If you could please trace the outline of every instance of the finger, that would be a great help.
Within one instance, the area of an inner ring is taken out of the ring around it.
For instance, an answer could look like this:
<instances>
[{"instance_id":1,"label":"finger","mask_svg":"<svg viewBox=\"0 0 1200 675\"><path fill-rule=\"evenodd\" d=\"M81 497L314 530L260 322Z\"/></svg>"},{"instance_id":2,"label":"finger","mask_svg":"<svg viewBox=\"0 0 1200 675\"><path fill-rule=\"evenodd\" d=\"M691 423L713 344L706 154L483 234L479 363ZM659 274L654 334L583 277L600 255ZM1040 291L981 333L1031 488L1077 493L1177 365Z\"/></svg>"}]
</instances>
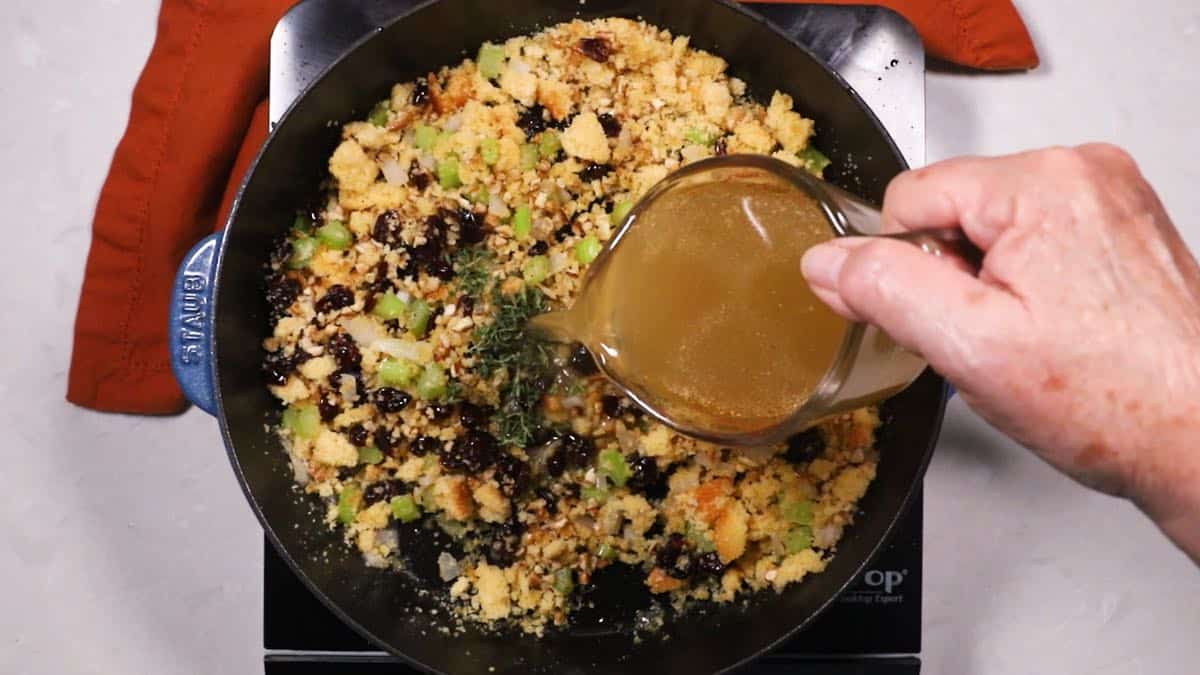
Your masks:
<instances>
[{"instance_id":1,"label":"finger","mask_svg":"<svg viewBox=\"0 0 1200 675\"><path fill-rule=\"evenodd\" d=\"M802 271L816 294L841 316L878 325L900 345L925 357L935 369L960 385L969 385L996 338L1020 325L1023 308L1017 300L1003 290L988 285L964 271L905 242L878 238L841 238L810 249L802 261Z\"/></svg>"},{"instance_id":2,"label":"finger","mask_svg":"<svg viewBox=\"0 0 1200 675\"><path fill-rule=\"evenodd\" d=\"M883 232L951 227L961 227L970 239L984 251L988 250L1000 235L1014 223L1017 215L1017 198L1023 191L1029 174L1030 158L1027 154L996 158L958 158L900 174L888 185L882 210Z\"/></svg>"}]
</instances>

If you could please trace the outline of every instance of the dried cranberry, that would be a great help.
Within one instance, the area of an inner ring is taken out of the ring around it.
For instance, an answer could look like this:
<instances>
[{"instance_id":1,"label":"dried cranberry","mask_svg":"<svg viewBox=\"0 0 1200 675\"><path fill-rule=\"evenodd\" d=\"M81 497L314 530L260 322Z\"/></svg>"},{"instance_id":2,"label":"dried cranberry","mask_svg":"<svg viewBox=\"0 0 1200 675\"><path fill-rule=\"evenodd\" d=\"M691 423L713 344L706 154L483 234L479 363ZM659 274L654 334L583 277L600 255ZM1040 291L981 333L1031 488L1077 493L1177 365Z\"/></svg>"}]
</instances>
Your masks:
<instances>
[{"instance_id":1,"label":"dried cranberry","mask_svg":"<svg viewBox=\"0 0 1200 675\"><path fill-rule=\"evenodd\" d=\"M413 105L423 105L429 101L429 87L426 80L423 78L417 80L415 84L414 89L409 99Z\"/></svg>"},{"instance_id":2,"label":"dried cranberry","mask_svg":"<svg viewBox=\"0 0 1200 675\"><path fill-rule=\"evenodd\" d=\"M585 182L589 182L600 179L607 175L612 171L612 167L608 165L595 163L593 162L586 165L578 174L581 180Z\"/></svg>"},{"instance_id":3,"label":"dried cranberry","mask_svg":"<svg viewBox=\"0 0 1200 675\"><path fill-rule=\"evenodd\" d=\"M396 243L399 239L401 224L399 214L394 210L387 210L379 215L372 230L372 238L380 244L390 245Z\"/></svg>"},{"instance_id":4,"label":"dried cranberry","mask_svg":"<svg viewBox=\"0 0 1200 675\"><path fill-rule=\"evenodd\" d=\"M342 467L337 470L336 475L339 481L346 481L354 475L356 470L355 467Z\"/></svg>"},{"instance_id":5,"label":"dried cranberry","mask_svg":"<svg viewBox=\"0 0 1200 675\"><path fill-rule=\"evenodd\" d=\"M347 432L347 435L351 443L358 447L364 447L367 445L369 438L369 434L361 424L352 426Z\"/></svg>"},{"instance_id":6,"label":"dried cranberry","mask_svg":"<svg viewBox=\"0 0 1200 675\"><path fill-rule=\"evenodd\" d=\"M380 425L375 431L372 436L375 446L382 452L390 454L394 446L391 430Z\"/></svg>"},{"instance_id":7,"label":"dried cranberry","mask_svg":"<svg viewBox=\"0 0 1200 675\"><path fill-rule=\"evenodd\" d=\"M373 397L376 407L383 412L392 413L399 412L409 405L412 399L409 394L401 390L389 387L383 387L375 390Z\"/></svg>"},{"instance_id":8,"label":"dried cranberry","mask_svg":"<svg viewBox=\"0 0 1200 675\"><path fill-rule=\"evenodd\" d=\"M720 137L715 143L714 148L714 152L716 156L723 156L728 153L727 144L727 139L724 137Z\"/></svg>"},{"instance_id":9,"label":"dried cranberry","mask_svg":"<svg viewBox=\"0 0 1200 675\"><path fill-rule=\"evenodd\" d=\"M459 211L458 215L459 223L459 242L470 245L479 243L483 241L485 234L481 220L478 214L469 210L464 209Z\"/></svg>"},{"instance_id":10,"label":"dried cranberry","mask_svg":"<svg viewBox=\"0 0 1200 675\"><path fill-rule=\"evenodd\" d=\"M496 529L493 535L484 548L484 556L490 564L500 567L508 567L515 563L517 554L520 548L521 538L521 530L517 528L510 528L503 525Z\"/></svg>"},{"instance_id":11,"label":"dried cranberry","mask_svg":"<svg viewBox=\"0 0 1200 675\"><path fill-rule=\"evenodd\" d=\"M286 384L289 376L298 365L294 357L285 356L282 352L270 352L263 358L262 371L264 378L268 384L280 386Z\"/></svg>"},{"instance_id":12,"label":"dried cranberry","mask_svg":"<svg viewBox=\"0 0 1200 675\"><path fill-rule=\"evenodd\" d=\"M654 459L643 456L638 456L630 460L630 475L627 484L630 490L636 493L646 492L656 486L660 480L660 472Z\"/></svg>"},{"instance_id":13,"label":"dried cranberry","mask_svg":"<svg viewBox=\"0 0 1200 675\"><path fill-rule=\"evenodd\" d=\"M548 514L552 515L556 515L558 511L558 499L550 489L545 487L536 489L535 496L542 499L545 504L545 508Z\"/></svg>"},{"instance_id":14,"label":"dried cranberry","mask_svg":"<svg viewBox=\"0 0 1200 675\"><path fill-rule=\"evenodd\" d=\"M572 350L568 363L571 368L580 375L586 376L594 374L598 372L598 368L593 357L586 347L580 343L576 343Z\"/></svg>"},{"instance_id":15,"label":"dried cranberry","mask_svg":"<svg viewBox=\"0 0 1200 675\"><path fill-rule=\"evenodd\" d=\"M458 306L461 310L461 313L465 316L469 316L473 314L475 303L474 299L467 295L462 295L456 301Z\"/></svg>"},{"instance_id":16,"label":"dried cranberry","mask_svg":"<svg viewBox=\"0 0 1200 675\"><path fill-rule=\"evenodd\" d=\"M410 169L409 182L417 191L424 191L429 187L433 180L431 174L417 168L418 165L414 163L414 168Z\"/></svg>"},{"instance_id":17,"label":"dried cranberry","mask_svg":"<svg viewBox=\"0 0 1200 675\"><path fill-rule=\"evenodd\" d=\"M710 551L696 556L695 565L695 573L706 576L718 576L724 573L726 566L721 561L718 554L714 551Z\"/></svg>"},{"instance_id":18,"label":"dried cranberry","mask_svg":"<svg viewBox=\"0 0 1200 675\"><path fill-rule=\"evenodd\" d=\"M560 243L573 236L574 232L571 224L569 223L557 229L554 233L555 240Z\"/></svg>"},{"instance_id":19,"label":"dried cranberry","mask_svg":"<svg viewBox=\"0 0 1200 675\"><path fill-rule=\"evenodd\" d=\"M381 501L389 501L394 497L409 493L411 490L407 484L402 481L393 479L376 482L369 485L363 490L362 497L363 506L365 507Z\"/></svg>"},{"instance_id":20,"label":"dried cranberry","mask_svg":"<svg viewBox=\"0 0 1200 675\"><path fill-rule=\"evenodd\" d=\"M655 553L655 565L662 569L668 574L676 578L687 578L688 574L679 575L690 566L690 560L687 554L687 542L681 533L672 533L660 544ZM683 566L679 566L682 560Z\"/></svg>"},{"instance_id":21,"label":"dried cranberry","mask_svg":"<svg viewBox=\"0 0 1200 675\"><path fill-rule=\"evenodd\" d=\"M315 303L315 308L318 313L328 313L354 304L354 294L350 289L343 285L338 284L331 286L323 297Z\"/></svg>"},{"instance_id":22,"label":"dried cranberry","mask_svg":"<svg viewBox=\"0 0 1200 675\"><path fill-rule=\"evenodd\" d=\"M277 320L287 314L290 307L301 292L301 286L299 282L284 275L275 275L268 282L266 298L272 319Z\"/></svg>"},{"instance_id":23,"label":"dried cranberry","mask_svg":"<svg viewBox=\"0 0 1200 675\"><path fill-rule=\"evenodd\" d=\"M340 405L336 401L331 394L325 393L320 396L318 400L317 405L320 417L323 421L328 423L334 419L341 411Z\"/></svg>"},{"instance_id":24,"label":"dried cranberry","mask_svg":"<svg viewBox=\"0 0 1200 675\"><path fill-rule=\"evenodd\" d=\"M448 281L453 279L455 275L453 267L448 261L438 259L430 262L425 265L425 269L428 274L444 281Z\"/></svg>"},{"instance_id":25,"label":"dried cranberry","mask_svg":"<svg viewBox=\"0 0 1200 675\"><path fill-rule=\"evenodd\" d=\"M439 453L443 447L443 443L439 440L430 436L419 436L412 444L410 449L412 453L418 456L425 456L430 454Z\"/></svg>"},{"instance_id":26,"label":"dried cranberry","mask_svg":"<svg viewBox=\"0 0 1200 675\"><path fill-rule=\"evenodd\" d=\"M592 37L581 39L578 46L579 51L593 60L602 63L607 62L612 52L612 45L608 39L603 37Z\"/></svg>"},{"instance_id":27,"label":"dried cranberry","mask_svg":"<svg viewBox=\"0 0 1200 675\"><path fill-rule=\"evenodd\" d=\"M603 113L598 116L599 123L603 129L606 136L612 138L619 136L622 129L622 125L616 117L609 113Z\"/></svg>"},{"instance_id":28,"label":"dried cranberry","mask_svg":"<svg viewBox=\"0 0 1200 675\"><path fill-rule=\"evenodd\" d=\"M549 475L556 478L561 476L564 472L566 468L566 454L560 449L551 454L546 460L545 467Z\"/></svg>"},{"instance_id":29,"label":"dried cranberry","mask_svg":"<svg viewBox=\"0 0 1200 675\"><path fill-rule=\"evenodd\" d=\"M565 460L570 467L581 468L590 465L596 453L596 445L592 438L569 432L562 436L562 446L558 454L563 454Z\"/></svg>"},{"instance_id":30,"label":"dried cranberry","mask_svg":"<svg viewBox=\"0 0 1200 675\"><path fill-rule=\"evenodd\" d=\"M601 407L603 414L609 417L618 417L622 412L623 407L621 396L607 395L601 398Z\"/></svg>"},{"instance_id":31,"label":"dried cranberry","mask_svg":"<svg viewBox=\"0 0 1200 675\"><path fill-rule=\"evenodd\" d=\"M558 431L549 427L539 426L532 432L532 443L530 447L544 445L558 439L561 435Z\"/></svg>"},{"instance_id":32,"label":"dried cranberry","mask_svg":"<svg viewBox=\"0 0 1200 675\"><path fill-rule=\"evenodd\" d=\"M453 404L441 402L436 402L428 404L427 408L430 414L431 419L438 421L444 420L450 416L454 409Z\"/></svg>"},{"instance_id":33,"label":"dried cranberry","mask_svg":"<svg viewBox=\"0 0 1200 675\"><path fill-rule=\"evenodd\" d=\"M465 401L459 403L459 411L460 421L463 427L467 429L486 429L488 423L494 412L489 407L481 406Z\"/></svg>"},{"instance_id":34,"label":"dried cranberry","mask_svg":"<svg viewBox=\"0 0 1200 675\"><path fill-rule=\"evenodd\" d=\"M502 492L509 497L513 497L521 493L528 485L531 471L527 463L507 454L502 454L497 460L494 476Z\"/></svg>"},{"instance_id":35,"label":"dried cranberry","mask_svg":"<svg viewBox=\"0 0 1200 675\"><path fill-rule=\"evenodd\" d=\"M549 245L544 241L539 240L530 247L528 251L528 255L533 256L538 256L546 254L548 251Z\"/></svg>"},{"instance_id":36,"label":"dried cranberry","mask_svg":"<svg viewBox=\"0 0 1200 675\"><path fill-rule=\"evenodd\" d=\"M487 432L476 430L472 430L454 441L448 449L443 447L439 454L439 458L443 467L449 470L478 474L495 464L499 458L500 452L497 440Z\"/></svg>"},{"instance_id":37,"label":"dried cranberry","mask_svg":"<svg viewBox=\"0 0 1200 675\"><path fill-rule=\"evenodd\" d=\"M809 462L817 458L824 449L826 444L823 435L818 426L809 428L787 439L787 449L785 457L788 461L794 464L801 464Z\"/></svg>"},{"instance_id":38,"label":"dried cranberry","mask_svg":"<svg viewBox=\"0 0 1200 675\"><path fill-rule=\"evenodd\" d=\"M545 109L540 105L536 104L531 107L523 111L519 116L517 122L517 126L523 130L528 138L531 138L537 134L545 130L547 126L547 122L545 118Z\"/></svg>"},{"instance_id":39,"label":"dried cranberry","mask_svg":"<svg viewBox=\"0 0 1200 675\"><path fill-rule=\"evenodd\" d=\"M361 353L353 338L346 333L338 333L329 338L326 345L327 350L331 353L339 367L344 370L358 370L361 366ZM361 382L359 386L361 392Z\"/></svg>"}]
</instances>

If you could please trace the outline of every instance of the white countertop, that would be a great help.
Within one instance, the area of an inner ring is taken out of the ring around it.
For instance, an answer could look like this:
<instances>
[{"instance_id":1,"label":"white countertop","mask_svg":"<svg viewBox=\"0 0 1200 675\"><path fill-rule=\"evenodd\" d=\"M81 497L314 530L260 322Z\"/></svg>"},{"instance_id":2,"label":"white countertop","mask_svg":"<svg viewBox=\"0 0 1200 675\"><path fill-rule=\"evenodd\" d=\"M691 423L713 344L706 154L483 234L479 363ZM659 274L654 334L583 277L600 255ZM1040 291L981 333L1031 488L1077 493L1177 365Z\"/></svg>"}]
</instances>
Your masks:
<instances>
[{"instance_id":1,"label":"white countertop","mask_svg":"<svg viewBox=\"0 0 1200 675\"><path fill-rule=\"evenodd\" d=\"M0 141L0 196L14 207L0 253L0 299L7 325L0 333L0 463L5 484L0 498L0 673L261 673L261 534L228 468L214 422L196 409L174 419L101 415L73 407L63 400L74 313L97 192L127 118L129 95L152 42L158 0L45 3L38 0L0 2L0 80L6 133ZM1200 656L1200 572L1128 504L1085 492L988 428L957 402L951 408L926 489L924 673L937 675L1047 673L1106 675L1195 673ZM1042 53L1043 67L1026 75L929 75L929 159L968 153L999 153L1051 144L1106 140L1124 145L1136 156L1195 251L1200 249L1200 124L1195 123L1200 89L1200 6L1193 0L1160 0L1135 6L1123 1L1024 0L1019 3Z\"/></svg>"}]
</instances>

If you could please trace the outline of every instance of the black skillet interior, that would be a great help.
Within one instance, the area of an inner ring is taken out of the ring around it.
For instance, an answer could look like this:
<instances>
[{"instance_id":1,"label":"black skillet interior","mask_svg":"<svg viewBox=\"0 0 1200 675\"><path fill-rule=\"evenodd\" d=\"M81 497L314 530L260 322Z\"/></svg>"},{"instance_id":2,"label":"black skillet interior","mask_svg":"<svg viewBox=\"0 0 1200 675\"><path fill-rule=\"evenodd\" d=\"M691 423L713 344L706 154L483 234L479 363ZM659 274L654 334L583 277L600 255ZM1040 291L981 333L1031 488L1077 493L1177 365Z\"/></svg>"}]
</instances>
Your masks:
<instances>
[{"instance_id":1,"label":"black skillet interior","mask_svg":"<svg viewBox=\"0 0 1200 675\"><path fill-rule=\"evenodd\" d=\"M397 83L473 54L478 45L579 16L640 16L726 58L760 100L776 89L793 94L801 111L816 120L819 146L834 159L828 178L854 192L878 202L888 180L904 167L892 143L855 95L808 53L743 10L716 0L561 0L441 0L423 6L364 41L332 67L293 108L274 133L247 182L224 240L216 303L216 368L224 434L235 468L270 537L308 585L352 626L387 649L433 671L452 672L570 672L691 673L719 671L743 662L775 644L806 623L855 577L885 538L922 474L940 425L944 398L942 380L929 373L891 402L878 478L861 504L862 512L826 571L782 593L757 599L750 609L723 608L670 621L662 633L634 642L627 631L634 612L650 600L635 575L614 574L590 595L597 608L579 619L570 631L541 638L485 635L472 630L453 638L435 629L445 615L430 616L435 606L425 584L405 576L366 568L359 557L318 523L318 505L297 494L283 453L264 425L278 416L258 376L259 343L266 329L260 290L262 268L271 240L289 226L291 213L311 198L325 174L326 161L339 137L338 123L360 118ZM420 541L411 545L418 574L428 575L438 545Z\"/></svg>"}]
</instances>

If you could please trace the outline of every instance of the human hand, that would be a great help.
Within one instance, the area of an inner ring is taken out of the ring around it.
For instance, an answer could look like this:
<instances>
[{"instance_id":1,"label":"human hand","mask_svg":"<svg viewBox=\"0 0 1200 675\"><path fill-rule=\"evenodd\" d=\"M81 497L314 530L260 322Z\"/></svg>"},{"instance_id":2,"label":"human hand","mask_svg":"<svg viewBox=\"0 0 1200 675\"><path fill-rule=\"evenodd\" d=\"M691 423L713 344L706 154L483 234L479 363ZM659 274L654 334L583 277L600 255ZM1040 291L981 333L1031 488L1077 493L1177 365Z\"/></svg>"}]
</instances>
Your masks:
<instances>
[{"instance_id":1,"label":"human hand","mask_svg":"<svg viewBox=\"0 0 1200 675\"><path fill-rule=\"evenodd\" d=\"M1086 486L1132 499L1179 545L1200 563L1200 269L1130 156L1107 144L1071 148L1056 148L1003 157L954 159L900 175L888 188L882 211L885 232L958 226L986 254L978 277L905 243L884 238L841 238L814 248L803 259L803 271L815 293L842 316L879 325L901 345L920 354L958 389L962 398L986 420Z\"/></svg>"}]
</instances>

